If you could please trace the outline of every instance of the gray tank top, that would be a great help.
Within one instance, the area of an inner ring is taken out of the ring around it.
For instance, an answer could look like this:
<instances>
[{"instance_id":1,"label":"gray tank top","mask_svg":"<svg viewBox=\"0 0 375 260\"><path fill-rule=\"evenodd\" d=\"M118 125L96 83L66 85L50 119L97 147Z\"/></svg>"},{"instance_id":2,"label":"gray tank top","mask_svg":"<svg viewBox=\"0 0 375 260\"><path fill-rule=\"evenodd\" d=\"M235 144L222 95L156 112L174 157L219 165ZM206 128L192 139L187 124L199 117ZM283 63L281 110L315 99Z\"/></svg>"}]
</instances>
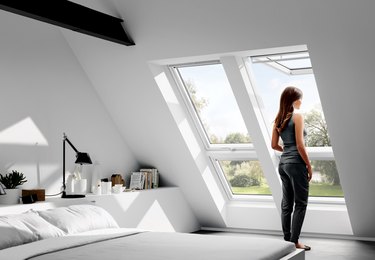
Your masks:
<instances>
[{"instance_id":1,"label":"gray tank top","mask_svg":"<svg viewBox=\"0 0 375 260\"><path fill-rule=\"evenodd\" d=\"M297 147L296 143L295 130L295 125L293 121L293 114L287 125L280 134L280 136L282 140L284 145L283 150L280 161L281 164L294 163L305 163L299 153ZM304 137L306 134L305 129L304 131Z\"/></svg>"}]
</instances>

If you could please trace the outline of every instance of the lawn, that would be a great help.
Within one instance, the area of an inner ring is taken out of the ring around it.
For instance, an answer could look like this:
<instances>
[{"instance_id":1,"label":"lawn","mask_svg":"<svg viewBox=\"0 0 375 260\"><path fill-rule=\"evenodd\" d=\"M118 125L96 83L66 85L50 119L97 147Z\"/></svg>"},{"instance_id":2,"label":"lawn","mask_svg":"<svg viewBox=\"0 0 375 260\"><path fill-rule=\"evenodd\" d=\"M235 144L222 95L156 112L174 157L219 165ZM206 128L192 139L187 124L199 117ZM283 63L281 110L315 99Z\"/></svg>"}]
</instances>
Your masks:
<instances>
[{"instance_id":1,"label":"lawn","mask_svg":"<svg viewBox=\"0 0 375 260\"><path fill-rule=\"evenodd\" d=\"M343 192L341 188L342 187L338 185L320 184L314 183L310 183L310 187L309 196L314 196L335 197L343 197ZM247 194L256 195L271 195L270 189L266 186L255 186L251 187L232 187L232 190L235 195L249 195Z\"/></svg>"}]
</instances>

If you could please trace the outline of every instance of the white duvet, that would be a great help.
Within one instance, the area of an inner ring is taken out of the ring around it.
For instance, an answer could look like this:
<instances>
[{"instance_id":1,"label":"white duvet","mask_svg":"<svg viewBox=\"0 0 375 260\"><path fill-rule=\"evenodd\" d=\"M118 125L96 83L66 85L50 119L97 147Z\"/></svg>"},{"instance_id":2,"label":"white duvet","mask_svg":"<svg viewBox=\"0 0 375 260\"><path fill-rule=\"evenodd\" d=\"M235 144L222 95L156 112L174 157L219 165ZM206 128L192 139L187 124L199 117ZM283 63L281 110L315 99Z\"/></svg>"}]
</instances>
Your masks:
<instances>
[{"instance_id":1,"label":"white duvet","mask_svg":"<svg viewBox=\"0 0 375 260\"><path fill-rule=\"evenodd\" d=\"M132 229L107 229L87 232L80 234L42 240L35 242L2 250L0 250L0 259L15 260L21 259L42 260L73 260L77 259L100 260L120 259L143 260L165 260L169 259L178 260L216 260L233 259L237 260L274 259L279 259L295 251L294 244L277 239L255 238L240 236L222 236L161 232L148 232Z\"/></svg>"}]
</instances>

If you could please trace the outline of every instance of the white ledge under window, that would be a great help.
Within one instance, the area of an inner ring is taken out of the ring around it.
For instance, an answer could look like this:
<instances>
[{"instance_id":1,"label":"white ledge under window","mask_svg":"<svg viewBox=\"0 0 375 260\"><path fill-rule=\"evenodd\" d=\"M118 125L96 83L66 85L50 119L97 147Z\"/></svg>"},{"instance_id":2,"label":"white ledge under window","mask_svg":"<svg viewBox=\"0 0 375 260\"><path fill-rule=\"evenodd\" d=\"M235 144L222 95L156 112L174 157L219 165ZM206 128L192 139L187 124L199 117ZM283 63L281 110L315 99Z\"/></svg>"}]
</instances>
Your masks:
<instances>
[{"instance_id":1,"label":"white ledge under window","mask_svg":"<svg viewBox=\"0 0 375 260\"><path fill-rule=\"evenodd\" d=\"M307 152L309 155L310 159L319 160L329 160L334 159L334 155L333 152L332 147L306 147Z\"/></svg>"},{"instance_id":2,"label":"white ledge under window","mask_svg":"<svg viewBox=\"0 0 375 260\"><path fill-rule=\"evenodd\" d=\"M318 160L330 160L334 159L334 155L333 152L332 147L306 147L306 150L309 156L309 159ZM279 158L280 158L282 153L277 151L275 151L276 156Z\"/></svg>"},{"instance_id":3,"label":"white ledge under window","mask_svg":"<svg viewBox=\"0 0 375 260\"><path fill-rule=\"evenodd\" d=\"M254 203L252 202L259 203L266 203L264 204L270 203L274 204L273 196L271 195L232 195L230 202L249 203Z\"/></svg>"},{"instance_id":4,"label":"white ledge under window","mask_svg":"<svg viewBox=\"0 0 375 260\"><path fill-rule=\"evenodd\" d=\"M254 202L257 203L264 203L266 204L271 203L275 204L274 203L273 197L270 195L232 195L230 202L230 203L235 202L243 203L244 204L248 203L250 204ZM340 197L311 197L310 195L309 200L309 204L314 205L345 205L345 199Z\"/></svg>"},{"instance_id":5,"label":"white ledge under window","mask_svg":"<svg viewBox=\"0 0 375 260\"><path fill-rule=\"evenodd\" d=\"M341 205L345 205L345 199L340 197L309 197L309 204L313 204L318 205L318 204Z\"/></svg>"}]
</instances>

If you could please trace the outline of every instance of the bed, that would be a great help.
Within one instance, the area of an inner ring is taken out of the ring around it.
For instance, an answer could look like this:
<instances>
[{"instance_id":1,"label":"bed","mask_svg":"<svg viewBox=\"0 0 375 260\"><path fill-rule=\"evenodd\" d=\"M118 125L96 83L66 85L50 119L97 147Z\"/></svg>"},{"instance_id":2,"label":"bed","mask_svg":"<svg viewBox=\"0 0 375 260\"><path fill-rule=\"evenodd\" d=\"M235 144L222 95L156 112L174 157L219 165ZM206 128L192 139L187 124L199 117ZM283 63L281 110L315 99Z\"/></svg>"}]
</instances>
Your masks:
<instances>
[{"instance_id":1,"label":"bed","mask_svg":"<svg viewBox=\"0 0 375 260\"><path fill-rule=\"evenodd\" d=\"M31 210L24 213L4 216L0 216L0 259L28 259L32 260L87 259L93 260L128 259L136 260L141 259L161 260L170 259L176 260L225 259L247 260L254 259L304 260L304 250L296 250L294 244L277 239L259 238L232 235L226 236L170 232L159 232L136 229L120 228L110 214L100 207L91 205L72 205L74 206L63 207L42 211L35 211Z\"/></svg>"}]
</instances>

